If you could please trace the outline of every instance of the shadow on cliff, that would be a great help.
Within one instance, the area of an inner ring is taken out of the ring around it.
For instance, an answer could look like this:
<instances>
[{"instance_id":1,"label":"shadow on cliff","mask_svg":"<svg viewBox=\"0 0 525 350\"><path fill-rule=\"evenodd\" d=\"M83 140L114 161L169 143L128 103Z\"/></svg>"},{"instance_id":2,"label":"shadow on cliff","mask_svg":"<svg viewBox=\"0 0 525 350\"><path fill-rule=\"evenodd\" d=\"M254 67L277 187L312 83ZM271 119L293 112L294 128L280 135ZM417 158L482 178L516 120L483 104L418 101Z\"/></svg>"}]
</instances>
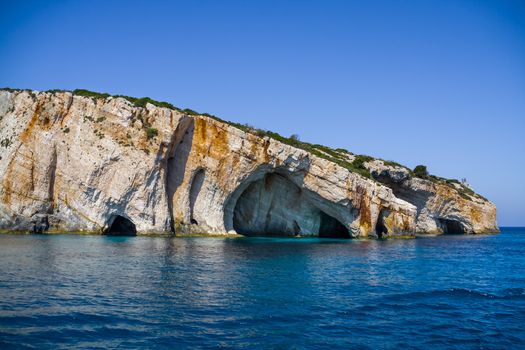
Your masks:
<instances>
[{"instance_id":1,"label":"shadow on cliff","mask_svg":"<svg viewBox=\"0 0 525 350\"><path fill-rule=\"evenodd\" d=\"M173 215L173 202L174 194L182 183L183 182L187 164L192 148L193 137L195 126L194 118L189 118L182 119L174 132L169 153L168 154L166 168L166 191L170 221L170 228L173 234L175 231L175 223Z\"/></svg>"}]
</instances>

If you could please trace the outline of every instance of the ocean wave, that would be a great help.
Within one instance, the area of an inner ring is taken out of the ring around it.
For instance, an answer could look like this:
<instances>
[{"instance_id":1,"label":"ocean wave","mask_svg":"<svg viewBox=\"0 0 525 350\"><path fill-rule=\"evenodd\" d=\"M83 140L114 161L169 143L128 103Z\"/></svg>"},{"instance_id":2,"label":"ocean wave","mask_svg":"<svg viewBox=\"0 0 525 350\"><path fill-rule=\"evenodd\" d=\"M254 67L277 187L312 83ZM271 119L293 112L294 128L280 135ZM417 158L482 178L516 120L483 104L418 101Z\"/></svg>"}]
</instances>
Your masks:
<instances>
[{"instance_id":1,"label":"ocean wave","mask_svg":"<svg viewBox=\"0 0 525 350\"><path fill-rule=\"evenodd\" d=\"M392 295L387 298L390 300L403 300L407 299L414 300L430 298L466 298L489 299L507 300L508 299L525 299L525 288L511 288L503 289L500 293L496 294L472 289L460 288L448 288L446 289L442 289L427 291L420 291L397 294Z\"/></svg>"}]
</instances>

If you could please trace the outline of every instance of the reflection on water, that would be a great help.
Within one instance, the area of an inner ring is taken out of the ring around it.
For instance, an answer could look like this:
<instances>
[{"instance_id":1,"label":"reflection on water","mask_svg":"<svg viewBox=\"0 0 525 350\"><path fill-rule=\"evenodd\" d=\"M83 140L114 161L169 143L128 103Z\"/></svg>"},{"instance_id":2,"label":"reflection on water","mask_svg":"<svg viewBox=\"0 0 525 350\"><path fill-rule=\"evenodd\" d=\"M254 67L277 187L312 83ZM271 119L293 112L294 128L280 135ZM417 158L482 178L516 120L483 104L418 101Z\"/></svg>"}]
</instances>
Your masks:
<instances>
[{"instance_id":1,"label":"reflection on water","mask_svg":"<svg viewBox=\"0 0 525 350\"><path fill-rule=\"evenodd\" d=\"M52 236L0 236L0 348L34 345L38 348L110 347L129 348L185 348L204 347L259 348L408 347L448 348L452 347L515 348L524 345L525 297L525 231L507 230L497 236L452 236L406 240L335 240L311 238L164 238L56 235Z\"/></svg>"}]
</instances>

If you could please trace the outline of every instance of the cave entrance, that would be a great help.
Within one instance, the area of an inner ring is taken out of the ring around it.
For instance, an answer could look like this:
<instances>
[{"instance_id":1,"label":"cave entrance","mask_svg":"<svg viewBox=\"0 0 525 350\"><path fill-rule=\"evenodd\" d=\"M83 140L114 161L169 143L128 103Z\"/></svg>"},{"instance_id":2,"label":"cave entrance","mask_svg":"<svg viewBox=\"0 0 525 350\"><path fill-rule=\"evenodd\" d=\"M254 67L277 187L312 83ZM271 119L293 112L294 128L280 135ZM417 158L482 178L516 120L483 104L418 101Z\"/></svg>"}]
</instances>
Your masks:
<instances>
[{"instance_id":1,"label":"cave entrance","mask_svg":"<svg viewBox=\"0 0 525 350\"><path fill-rule=\"evenodd\" d=\"M336 238L351 238L348 230L340 221L325 213L312 204L301 188L284 175L275 173L271 173L258 180L251 183L241 194L237 200L233 212L233 228L237 233L248 236L314 236Z\"/></svg>"},{"instance_id":2,"label":"cave entrance","mask_svg":"<svg viewBox=\"0 0 525 350\"><path fill-rule=\"evenodd\" d=\"M388 230L386 226L384 224L383 220L380 219L382 218L378 218L375 229L376 233L378 237L382 237L386 235L388 235Z\"/></svg>"},{"instance_id":3,"label":"cave entrance","mask_svg":"<svg viewBox=\"0 0 525 350\"><path fill-rule=\"evenodd\" d=\"M385 219L388 213L386 210L382 209L379 214L377 220L375 228L375 231L378 237L380 238L389 234L388 229L385 224Z\"/></svg>"},{"instance_id":4,"label":"cave entrance","mask_svg":"<svg viewBox=\"0 0 525 350\"><path fill-rule=\"evenodd\" d=\"M348 230L341 222L325 213L320 210L320 216L319 237L328 238L350 238L350 234Z\"/></svg>"},{"instance_id":5,"label":"cave entrance","mask_svg":"<svg viewBox=\"0 0 525 350\"><path fill-rule=\"evenodd\" d=\"M114 217L114 218L110 226L105 233L106 235L127 236L136 236L137 232L135 224L130 220L122 216L118 215Z\"/></svg>"},{"instance_id":6,"label":"cave entrance","mask_svg":"<svg viewBox=\"0 0 525 350\"><path fill-rule=\"evenodd\" d=\"M463 234L466 232L465 231L461 223L455 220L448 219L444 219L440 218L441 219L437 219L438 226L441 228L444 234Z\"/></svg>"}]
</instances>

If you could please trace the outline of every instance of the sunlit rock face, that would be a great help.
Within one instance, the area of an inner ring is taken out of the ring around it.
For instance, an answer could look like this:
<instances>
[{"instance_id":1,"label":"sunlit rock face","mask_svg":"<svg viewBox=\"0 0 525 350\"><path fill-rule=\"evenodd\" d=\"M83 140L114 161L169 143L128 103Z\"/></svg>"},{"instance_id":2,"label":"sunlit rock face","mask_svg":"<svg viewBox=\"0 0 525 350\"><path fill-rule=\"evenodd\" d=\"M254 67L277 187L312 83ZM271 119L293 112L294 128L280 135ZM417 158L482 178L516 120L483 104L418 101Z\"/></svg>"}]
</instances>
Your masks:
<instances>
[{"instance_id":1,"label":"sunlit rock face","mask_svg":"<svg viewBox=\"0 0 525 350\"><path fill-rule=\"evenodd\" d=\"M3 143L0 152L0 229L27 230L32 227L37 216L47 215L49 224L48 231L70 231L105 232L117 215L128 218L133 222L138 233L170 232L170 216L167 210L165 153L172 143L178 126L183 124L184 117L167 109L135 108L123 99L98 100L76 96L67 93L7 92L0 91L0 139ZM144 123L158 129L158 137L148 140Z\"/></svg>"},{"instance_id":2,"label":"sunlit rock face","mask_svg":"<svg viewBox=\"0 0 525 350\"><path fill-rule=\"evenodd\" d=\"M224 234L347 237L383 237L421 233L461 233L493 232L497 230L494 205L481 197L469 196L452 187L413 177L405 169L388 166L378 160L366 163L374 178L368 179L328 160L268 137L260 137L206 116L187 115L179 111L148 104L144 107L136 107L123 98L87 98L66 92L0 91L0 230L78 231L117 234L122 231L126 234Z\"/></svg>"},{"instance_id":3,"label":"sunlit rock face","mask_svg":"<svg viewBox=\"0 0 525 350\"><path fill-rule=\"evenodd\" d=\"M494 204L457 182L433 181L410 176L409 171L405 168L394 166L386 166L383 161L376 160L367 164L373 177L391 189L396 197L414 205L416 209L416 231L421 233L446 234L487 233L499 232L496 222L496 208Z\"/></svg>"}]
</instances>

